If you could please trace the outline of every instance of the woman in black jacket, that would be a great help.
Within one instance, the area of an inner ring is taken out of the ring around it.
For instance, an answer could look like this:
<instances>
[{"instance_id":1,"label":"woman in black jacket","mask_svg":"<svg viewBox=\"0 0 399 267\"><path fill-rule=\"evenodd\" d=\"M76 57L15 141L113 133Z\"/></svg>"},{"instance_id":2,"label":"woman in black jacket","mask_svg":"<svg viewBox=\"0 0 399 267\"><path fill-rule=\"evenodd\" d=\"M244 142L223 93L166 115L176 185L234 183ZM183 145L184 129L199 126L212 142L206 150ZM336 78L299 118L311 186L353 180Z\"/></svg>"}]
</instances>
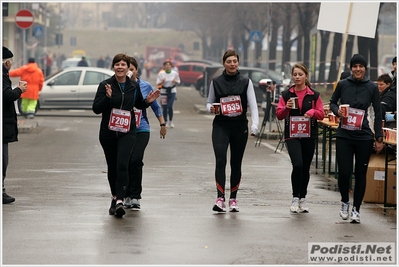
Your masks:
<instances>
[{"instance_id":1,"label":"woman in black jacket","mask_svg":"<svg viewBox=\"0 0 399 267\"><path fill-rule=\"evenodd\" d=\"M351 223L360 223L360 207L364 196L366 185L366 175L369 161L375 142L375 149L377 153L381 152L383 144L381 106L379 92L376 84L371 81L365 76L367 65L365 58L361 54L356 54L351 58L350 65L352 75L345 79L338 82L337 86L330 100L330 108L333 113L340 118L339 126L336 132L336 151L338 167L338 184L341 196L341 208L339 212L341 218L346 221L349 217L349 188L354 165L355 184L353 198L353 207L350 216ZM371 104L375 113L374 121L369 121L368 116L368 111ZM346 118L340 104L349 104L349 114ZM370 129L370 124L374 125L374 132Z\"/></svg>"},{"instance_id":2,"label":"woman in black jacket","mask_svg":"<svg viewBox=\"0 0 399 267\"><path fill-rule=\"evenodd\" d=\"M109 214L121 218L125 213L123 206L123 200L126 194L129 178L128 171L129 160L136 141L136 126L133 108L144 109L148 107L160 94L159 90L151 93L144 100L137 82L130 80L127 75L128 69L131 63L129 55L123 54L117 54L112 61L112 66L115 72L115 75L99 84L93 104L92 109L95 114L102 114L99 135L99 139L105 155L108 168L108 179L112 196L111 206L109 210Z\"/></svg>"}]
</instances>

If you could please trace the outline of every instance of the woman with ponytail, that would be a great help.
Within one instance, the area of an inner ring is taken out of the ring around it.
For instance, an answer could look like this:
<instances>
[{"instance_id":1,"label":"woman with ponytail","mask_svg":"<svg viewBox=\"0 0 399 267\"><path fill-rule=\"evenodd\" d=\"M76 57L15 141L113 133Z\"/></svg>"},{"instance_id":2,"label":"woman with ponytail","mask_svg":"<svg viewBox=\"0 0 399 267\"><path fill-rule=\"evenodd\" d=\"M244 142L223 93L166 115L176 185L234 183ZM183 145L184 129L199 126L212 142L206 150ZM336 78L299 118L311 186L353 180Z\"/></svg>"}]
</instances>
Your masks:
<instances>
[{"instance_id":1,"label":"woman with ponytail","mask_svg":"<svg viewBox=\"0 0 399 267\"><path fill-rule=\"evenodd\" d=\"M293 198L291 204L290 210L292 213L309 212L306 199L308 185L310 178L310 167L314 154L318 130L317 120L322 120L324 117L324 111L322 101L318 92L311 88L311 84L308 80L308 69L304 64L298 63L293 66L291 73L295 84L283 92L278 104L276 115L279 120L285 119L285 128L284 133L285 137L285 141L292 165L291 181Z\"/></svg>"}]
</instances>

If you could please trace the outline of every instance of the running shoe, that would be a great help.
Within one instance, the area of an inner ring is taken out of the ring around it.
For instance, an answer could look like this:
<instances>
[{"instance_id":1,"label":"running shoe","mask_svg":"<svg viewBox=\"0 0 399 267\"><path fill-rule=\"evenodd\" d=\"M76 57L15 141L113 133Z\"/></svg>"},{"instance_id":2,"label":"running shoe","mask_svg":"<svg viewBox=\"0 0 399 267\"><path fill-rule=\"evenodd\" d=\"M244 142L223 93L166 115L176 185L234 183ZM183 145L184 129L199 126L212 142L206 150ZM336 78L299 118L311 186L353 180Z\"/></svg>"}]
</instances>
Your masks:
<instances>
[{"instance_id":1,"label":"running shoe","mask_svg":"<svg viewBox=\"0 0 399 267\"><path fill-rule=\"evenodd\" d=\"M299 199L298 197L294 197L292 200L291 207L290 206L290 211L293 213L298 213L299 211Z\"/></svg>"},{"instance_id":2,"label":"running shoe","mask_svg":"<svg viewBox=\"0 0 399 267\"><path fill-rule=\"evenodd\" d=\"M360 223L360 214L356 209L354 206L351 212L351 216L350 217L351 223Z\"/></svg>"},{"instance_id":3,"label":"running shoe","mask_svg":"<svg viewBox=\"0 0 399 267\"><path fill-rule=\"evenodd\" d=\"M116 199L113 199L112 197L111 204L111 205L109 209L109 215L115 215L116 207Z\"/></svg>"},{"instance_id":4,"label":"running shoe","mask_svg":"<svg viewBox=\"0 0 399 267\"><path fill-rule=\"evenodd\" d=\"M223 197L218 197L220 198L217 198L215 205L213 207L213 211L220 212L225 212L226 210L225 201Z\"/></svg>"},{"instance_id":5,"label":"running shoe","mask_svg":"<svg viewBox=\"0 0 399 267\"><path fill-rule=\"evenodd\" d=\"M237 205L237 201L238 203L237 199L233 198L234 199L230 199L229 202L229 211L232 212L239 212L239 207Z\"/></svg>"},{"instance_id":6,"label":"running shoe","mask_svg":"<svg viewBox=\"0 0 399 267\"><path fill-rule=\"evenodd\" d=\"M301 198L299 201L299 212L306 213L310 212L309 211L309 207L308 209L306 198Z\"/></svg>"},{"instance_id":7,"label":"running shoe","mask_svg":"<svg viewBox=\"0 0 399 267\"><path fill-rule=\"evenodd\" d=\"M133 198L132 201L132 203L131 208L134 209L139 209L141 208L139 199L137 199Z\"/></svg>"},{"instance_id":8,"label":"running shoe","mask_svg":"<svg viewBox=\"0 0 399 267\"><path fill-rule=\"evenodd\" d=\"M132 200L130 197L126 197L124 200L124 207L127 208L132 208L132 203L133 205Z\"/></svg>"},{"instance_id":9,"label":"running shoe","mask_svg":"<svg viewBox=\"0 0 399 267\"><path fill-rule=\"evenodd\" d=\"M122 218L125 213L124 206L122 202L118 203L117 202L115 209L115 216L118 218Z\"/></svg>"},{"instance_id":10,"label":"running shoe","mask_svg":"<svg viewBox=\"0 0 399 267\"><path fill-rule=\"evenodd\" d=\"M349 216L349 210L350 202L341 202L341 208L339 214L340 216L343 220L347 220Z\"/></svg>"}]
</instances>

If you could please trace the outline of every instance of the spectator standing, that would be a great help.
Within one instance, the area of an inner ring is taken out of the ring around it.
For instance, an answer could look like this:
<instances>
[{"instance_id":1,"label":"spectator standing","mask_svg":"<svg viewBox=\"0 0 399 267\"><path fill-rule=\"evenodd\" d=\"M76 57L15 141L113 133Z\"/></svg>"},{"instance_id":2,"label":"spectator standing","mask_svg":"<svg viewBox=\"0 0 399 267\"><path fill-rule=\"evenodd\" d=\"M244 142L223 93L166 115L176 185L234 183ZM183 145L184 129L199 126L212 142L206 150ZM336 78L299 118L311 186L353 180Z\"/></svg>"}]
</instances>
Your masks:
<instances>
[{"instance_id":1,"label":"spectator standing","mask_svg":"<svg viewBox=\"0 0 399 267\"><path fill-rule=\"evenodd\" d=\"M51 73L52 63L53 61L51 56L50 53L46 53L45 60L46 61L46 65L45 76L48 77Z\"/></svg>"},{"instance_id":2,"label":"spectator standing","mask_svg":"<svg viewBox=\"0 0 399 267\"><path fill-rule=\"evenodd\" d=\"M137 139L132 154L129 166L129 184L126 197L124 202L125 208L140 209L140 202L142 190L143 167L144 165L143 160L145 151L150 139L150 126L147 114L147 109L139 110L140 109L135 109L137 132ZM138 63L134 57L132 57L129 69L132 73L132 80L138 83L143 97L146 98L149 93L154 91L150 83L140 79L137 76L139 68ZM167 131L163 115L162 110L157 101L153 101L150 106L160 124L160 138L164 139L166 135Z\"/></svg>"},{"instance_id":3,"label":"spectator standing","mask_svg":"<svg viewBox=\"0 0 399 267\"><path fill-rule=\"evenodd\" d=\"M109 55L107 55L104 60L105 62L104 61L105 67L105 68L110 69L108 68L112 69L111 64L111 57L110 59Z\"/></svg>"},{"instance_id":4,"label":"spectator standing","mask_svg":"<svg viewBox=\"0 0 399 267\"><path fill-rule=\"evenodd\" d=\"M107 173L111 194L111 205L109 209L109 214L121 218L125 213L123 201L126 196L126 192L129 181L128 169L132 151L136 141L136 126L134 113L132 114L134 107L141 109L147 108L159 95L159 91L149 93L144 100L137 82L131 81L127 74L130 63L130 57L125 54L117 54L111 63L115 73L111 78L105 80L99 84L93 103L92 109L95 114L102 114L99 133L99 140L104 152L108 168ZM121 121L129 123L117 124L114 122Z\"/></svg>"},{"instance_id":5,"label":"spectator standing","mask_svg":"<svg viewBox=\"0 0 399 267\"><path fill-rule=\"evenodd\" d=\"M369 161L374 145L376 153L380 153L383 147L382 122L380 98L377 85L365 76L367 65L365 58L359 54L354 54L350 61L351 76L339 82L330 100L330 110L337 116L341 118L336 133L336 152L338 168L338 182L341 198L341 208L339 212L340 217L344 220L349 219L349 212L350 204L349 197L350 181L353 171L353 165L355 165L354 171L355 181L353 200L353 206L350 216L351 223L360 223L360 207L364 196L366 185L366 175ZM368 116L368 110L371 104L374 110L374 121L369 121ZM349 116L344 118L344 110L339 104L349 104ZM374 132L373 132L369 125L374 125Z\"/></svg>"},{"instance_id":6,"label":"spectator standing","mask_svg":"<svg viewBox=\"0 0 399 267\"><path fill-rule=\"evenodd\" d=\"M101 55L97 62L97 67L100 68L104 68L105 66L105 62L102 56Z\"/></svg>"},{"instance_id":7,"label":"spectator standing","mask_svg":"<svg viewBox=\"0 0 399 267\"><path fill-rule=\"evenodd\" d=\"M397 57L396 56L392 59L392 63L393 69L391 72L392 78L392 85L395 86L396 86L397 74Z\"/></svg>"},{"instance_id":8,"label":"spectator standing","mask_svg":"<svg viewBox=\"0 0 399 267\"><path fill-rule=\"evenodd\" d=\"M306 198L307 194L307 190L310 178L310 167L314 155L316 140L318 137L318 125L317 120L322 120L324 117L324 110L322 101L320 97L320 93L312 89L308 77L309 73L307 67L301 63L297 63L292 67L291 74L295 84L288 89L282 92L282 96L279 100L276 115L279 120L285 119L285 124L284 135L285 141L292 165L291 179L292 193L292 199L290 209L291 213L309 212ZM297 104L295 104L293 98L297 98Z\"/></svg>"},{"instance_id":9,"label":"spectator standing","mask_svg":"<svg viewBox=\"0 0 399 267\"><path fill-rule=\"evenodd\" d=\"M393 82L389 74L381 74L377 79L377 85L380 93L382 118L385 120L384 127L392 128L396 128L396 117L397 105L396 86L392 85Z\"/></svg>"},{"instance_id":10,"label":"spectator standing","mask_svg":"<svg viewBox=\"0 0 399 267\"><path fill-rule=\"evenodd\" d=\"M89 66L87 61L85 57L83 56L82 55L81 61L78 62L77 66L83 67L87 67Z\"/></svg>"},{"instance_id":11,"label":"spectator standing","mask_svg":"<svg viewBox=\"0 0 399 267\"><path fill-rule=\"evenodd\" d=\"M227 153L229 145L230 147L230 165L231 169L230 182L229 212L239 212L237 196L242 174L241 167L244 154L248 138L248 127L247 110L249 105L252 120L251 135L256 135L258 131L259 120L257 103L252 82L249 78L241 75L238 68L239 62L239 56L237 52L233 50L227 50L224 54L222 60L224 69L222 74L211 80L207 102L207 110L214 114L217 113L214 118L213 122L212 137L212 143L216 161L215 172L215 177L217 193L217 198L212 210L218 212L226 212L225 199L226 167L227 163ZM214 103L220 103L220 113L215 111ZM236 107L233 109L229 107Z\"/></svg>"},{"instance_id":12,"label":"spectator standing","mask_svg":"<svg viewBox=\"0 0 399 267\"><path fill-rule=\"evenodd\" d=\"M27 64L17 69L9 71L9 77L21 77L21 81L26 81L28 84L27 89L28 90L21 95L21 114L22 114L30 119L34 118L36 111L37 104L39 97L39 93L43 86L44 80L44 76L42 70L38 66L34 58L29 58Z\"/></svg>"},{"instance_id":13,"label":"spectator standing","mask_svg":"<svg viewBox=\"0 0 399 267\"><path fill-rule=\"evenodd\" d=\"M177 72L172 69L171 61L167 61L163 63L164 69L158 73L157 80L156 79L157 86L161 88L161 102L163 109L163 114L167 127L174 128L175 126L173 122L173 107L177 92L176 85L180 83L180 78Z\"/></svg>"},{"instance_id":14,"label":"spectator standing","mask_svg":"<svg viewBox=\"0 0 399 267\"><path fill-rule=\"evenodd\" d=\"M2 184L3 204L8 204L14 202L15 198L10 196L6 193L5 184L6 173L9 161L9 143L18 141L18 135L17 116L14 104L14 101L18 100L22 94L27 90L27 86L26 82L20 82L18 87L13 90L12 87L12 83L9 77L9 71L13 63L13 53L7 48L3 46L2 54L2 58L3 68L2 66L3 76L2 80L3 86L3 109L2 118L3 122L2 149L2 172L3 177L2 180Z\"/></svg>"}]
</instances>

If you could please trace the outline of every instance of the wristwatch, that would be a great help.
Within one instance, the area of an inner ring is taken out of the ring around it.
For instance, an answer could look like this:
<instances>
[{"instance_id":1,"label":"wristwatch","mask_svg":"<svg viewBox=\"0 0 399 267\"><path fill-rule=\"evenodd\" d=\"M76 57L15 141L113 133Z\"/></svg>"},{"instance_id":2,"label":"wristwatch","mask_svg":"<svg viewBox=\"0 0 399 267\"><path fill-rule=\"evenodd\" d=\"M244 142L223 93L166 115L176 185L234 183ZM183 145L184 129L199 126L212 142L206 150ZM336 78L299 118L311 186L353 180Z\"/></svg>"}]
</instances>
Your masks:
<instances>
[{"instance_id":1,"label":"wristwatch","mask_svg":"<svg viewBox=\"0 0 399 267\"><path fill-rule=\"evenodd\" d=\"M380 143L384 142L383 141L383 138L381 137L378 138L374 140Z\"/></svg>"},{"instance_id":2,"label":"wristwatch","mask_svg":"<svg viewBox=\"0 0 399 267\"><path fill-rule=\"evenodd\" d=\"M159 125L162 127L163 126L167 126L165 125L167 124L163 123Z\"/></svg>"}]
</instances>

